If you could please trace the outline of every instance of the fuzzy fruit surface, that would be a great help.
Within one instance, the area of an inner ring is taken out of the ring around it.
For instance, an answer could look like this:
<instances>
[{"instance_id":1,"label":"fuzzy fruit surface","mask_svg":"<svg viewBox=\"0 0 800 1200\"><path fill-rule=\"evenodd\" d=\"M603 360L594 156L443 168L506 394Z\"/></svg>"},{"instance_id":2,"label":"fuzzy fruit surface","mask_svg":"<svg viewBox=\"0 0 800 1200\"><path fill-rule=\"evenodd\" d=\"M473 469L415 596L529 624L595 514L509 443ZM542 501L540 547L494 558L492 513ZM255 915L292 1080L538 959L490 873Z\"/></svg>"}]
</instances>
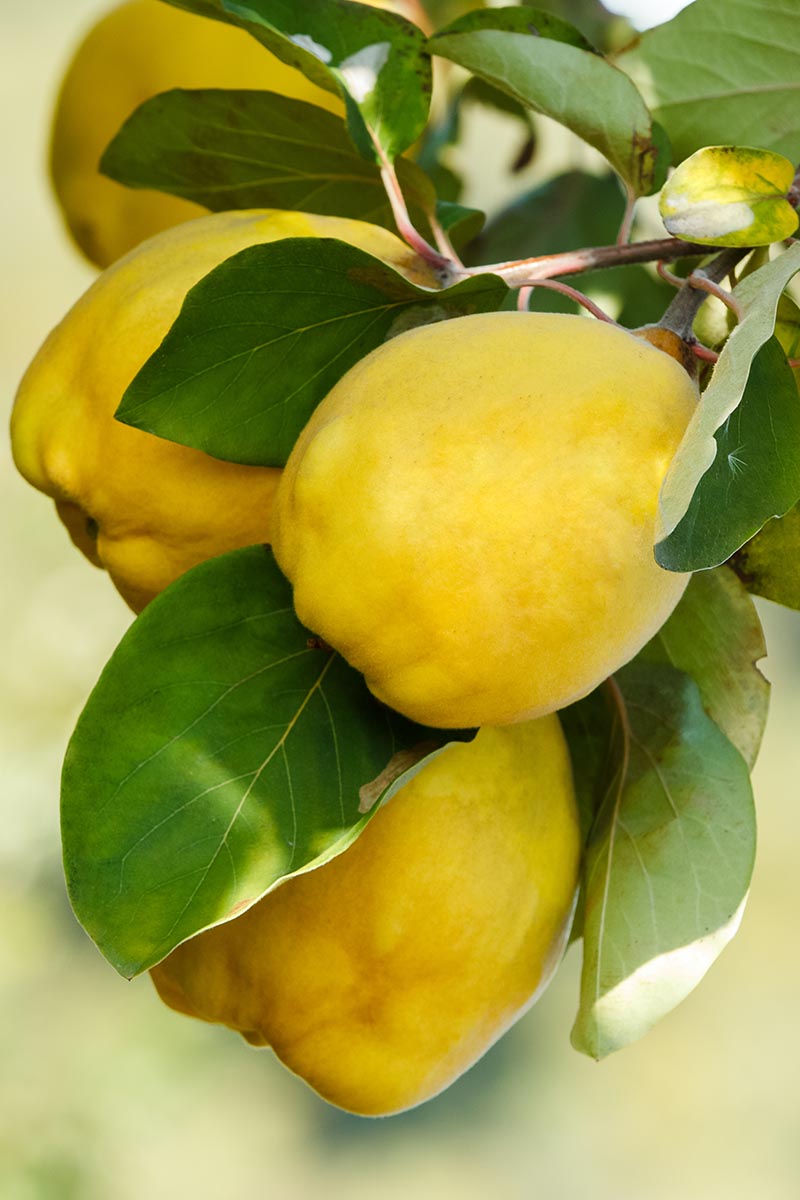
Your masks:
<instances>
[{"instance_id":1,"label":"fuzzy fruit surface","mask_svg":"<svg viewBox=\"0 0 800 1200\"><path fill-rule=\"evenodd\" d=\"M677 361L620 328L577 316L503 312L452 319L406 332L375 350L346 374L315 411L292 452L276 495L271 536L277 561L292 583L298 618L359 669L377 698L419 722L444 727L495 725L524 720L558 709L586 694L639 650L669 616L689 578L659 568L652 552L659 488L698 399L693 383Z\"/></svg>"},{"instance_id":2,"label":"fuzzy fruit surface","mask_svg":"<svg viewBox=\"0 0 800 1200\"><path fill-rule=\"evenodd\" d=\"M177 8L160 0L130 0L110 10L89 32L76 51L63 80L55 112L51 138L50 167L55 193L73 238L85 255L101 268L107 266L142 241L175 224L204 214L205 210L194 202L152 190L128 188L100 174L98 164L105 148L134 109L154 95L175 88L243 88L267 90L315 104L340 115L345 110L339 97L312 84L301 72L282 62L242 29ZM394 7L390 4L371 0L378 7Z\"/></svg>"},{"instance_id":3,"label":"fuzzy fruit surface","mask_svg":"<svg viewBox=\"0 0 800 1200\"><path fill-rule=\"evenodd\" d=\"M162 340L177 317L187 291L222 260L250 246L289 237L331 237L343 240L379 257L418 282L434 287L433 276L407 247L390 232L364 222L295 212L251 210L211 215L178 225L146 242L101 274L42 345L20 384L12 416L12 447L17 468L31 484L51 497L75 544L97 565L106 568L123 597L136 612L190 566L224 551L268 540L270 509L280 470L229 463L126 425L113 418L126 388Z\"/></svg>"},{"instance_id":4,"label":"fuzzy fruit surface","mask_svg":"<svg viewBox=\"0 0 800 1200\"><path fill-rule=\"evenodd\" d=\"M568 933L578 875L580 837L568 755L557 716L502 729L482 729L472 743L451 745L421 769L374 817L352 847L323 866L286 881L242 916L186 942L151 972L163 1001L180 1012L238 1029L253 1044L271 1046L279 1058L331 1103L363 1115L386 1115L415 1105L438 1093L471 1065L537 997L558 965Z\"/></svg>"}]
</instances>

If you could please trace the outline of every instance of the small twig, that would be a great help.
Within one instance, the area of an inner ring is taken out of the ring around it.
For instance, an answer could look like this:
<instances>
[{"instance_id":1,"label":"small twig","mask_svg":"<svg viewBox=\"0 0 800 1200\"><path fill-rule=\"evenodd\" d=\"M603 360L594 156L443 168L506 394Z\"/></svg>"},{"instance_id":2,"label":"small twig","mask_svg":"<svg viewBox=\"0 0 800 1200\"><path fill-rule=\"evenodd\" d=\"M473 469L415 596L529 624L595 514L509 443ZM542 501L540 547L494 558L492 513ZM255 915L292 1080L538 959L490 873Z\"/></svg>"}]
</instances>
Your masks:
<instances>
[{"instance_id":1,"label":"small twig","mask_svg":"<svg viewBox=\"0 0 800 1200\"><path fill-rule=\"evenodd\" d=\"M736 317L737 321L741 321L743 314L741 306L733 294L712 280L706 277L704 271L700 270L689 275L686 282L690 287L701 290L721 301Z\"/></svg>"},{"instance_id":2,"label":"small twig","mask_svg":"<svg viewBox=\"0 0 800 1200\"><path fill-rule=\"evenodd\" d=\"M531 286L523 286L519 291L517 301L517 307L518 311L525 312L528 310L530 300L533 289Z\"/></svg>"},{"instance_id":3,"label":"small twig","mask_svg":"<svg viewBox=\"0 0 800 1200\"><path fill-rule=\"evenodd\" d=\"M719 356L717 352L695 341L691 341L689 344L692 352L697 358L711 363L717 363Z\"/></svg>"},{"instance_id":4,"label":"small twig","mask_svg":"<svg viewBox=\"0 0 800 1200\"><path fill-rule=\"evenodd\" d=\"M464 269L462 275L497 274L512 288L523 286L539 278L545 279L586 272L607 267L649 262L660 260L669 261L684 257L708 256L709 246L684 242L672 237L629 244L589 248Z\"/></svg>"},{"instance_id":5,"label":"small twig","mask_svg":"<svg viewBox=\"0 0 800 1200\"><path fill-rule=\"evenodd\" d=\"M630 242L630 238L637 199L637 195L627 183L625 186L626 194L626 205L622 220L617 237L617 245L626 245Z\"/></svg>"},{"instance_id":6,"label":"small twig","mask_svg":"<svg viewBox=\"0 0 800 1200\"><path fill-rule=\"evenodd\" d=\"M455 249L449 236L442 226L435 214L431 212L427 212L427 218L429 223L439 250L449 261L459 268L463 268L463 262Z\"/></svg>"},{"instance_id":7,"label":"small twig","mask_svg":"<svg viewBox=\"0 0 800 1200\"><path fill-rule=\"evenodd\" d=\"M367 126L378 156L382 181L390 203L399 234L411 248L433 267L438 270L450 269L453 264L451 258L440 253L418 232L412 223L394 166L374 132Z\"/></svg>"},{"instance_id":8,"label":"small twig","mask_svg":"<svg viewBox=\"0 0 800 1200\"><path fill-rule=\"evenodd\" d=\"M706 291L687 280L670 304L658 324L662 328L669 329L685 341L692 342L692 329L695 318L706 297ZM702 275L703 279L716 283L725 278L740 260L750 252L749 248L725 249L719 254L700 271L694 273L698 279Z\"/></svg>"},{"instance_id":9,"label":"small twig","mask_svg":"<svg viewBox=\"0 0 800 1200\"><path fill-rule=\"evenodd\" d=\"M527 293L525 304L526 309L531 291L536 287L543 287L563 294L583 307L599 320L617 326L617 323L585 294L568 285L552 279L540 279L522 288L520 294L520 308L522 304L522 294Z\"/></svg>"},{"instance_id":10,"label":"small twig","mask_svg":"<svg viewBox=\"0 0 800 1200\"><path fill-rule=\"evenodd\" d=\"M668 269L662 260L656 261L656 271L660 278L670 285L678 289L684 286L686 280Z\"/></svg>"}]
</instances>

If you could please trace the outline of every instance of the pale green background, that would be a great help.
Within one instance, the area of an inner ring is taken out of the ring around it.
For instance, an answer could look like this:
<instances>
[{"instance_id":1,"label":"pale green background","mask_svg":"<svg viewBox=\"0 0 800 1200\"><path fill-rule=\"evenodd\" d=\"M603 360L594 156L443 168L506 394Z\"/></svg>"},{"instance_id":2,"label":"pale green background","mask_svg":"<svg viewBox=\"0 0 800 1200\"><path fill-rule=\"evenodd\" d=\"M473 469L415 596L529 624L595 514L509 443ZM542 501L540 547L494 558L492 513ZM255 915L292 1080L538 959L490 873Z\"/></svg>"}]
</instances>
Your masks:
<instances>
[{"instance_id":1,"label":"pale green background","mask_svg":"<svg viewBox=\"0 0 800 1200\"><path fill-rule=\"evenodd\" d=\"M71 727L105 658L130 618L105 577L78 558L48 503L15 477L5 443L2 447L3 574L2 815L0 822L0 1197L5 1200L160 1200L177 1196L203 1200L410 1197L416 1200L573 1200L796 1200L800 1172L797 922L800 901L798 776L800 772L800 620L763 605L772 652L768 670L776 685L769 732L755 779L761 826L758 868L741 933L695 994L646 1039L599 1066L579 1057L567 1043L576 1001L577 955L572 954L544 999L474 1070L442 1097L408 1115L374 1123L346 1117L325 1105L264 1051L253 1051L232 1034L178 1017L160 1006L146 978L130 985L118 979L75 924L65 899L59 857L57 797L59 765ZM62 235L43 170L47 123L56 80L80 27L104 6L93 0L3 0L0 33L4 183L0 193L3 313L0 376L7 410L21 372L46 333L93 276Z\"/></svg>"}]
</instances>

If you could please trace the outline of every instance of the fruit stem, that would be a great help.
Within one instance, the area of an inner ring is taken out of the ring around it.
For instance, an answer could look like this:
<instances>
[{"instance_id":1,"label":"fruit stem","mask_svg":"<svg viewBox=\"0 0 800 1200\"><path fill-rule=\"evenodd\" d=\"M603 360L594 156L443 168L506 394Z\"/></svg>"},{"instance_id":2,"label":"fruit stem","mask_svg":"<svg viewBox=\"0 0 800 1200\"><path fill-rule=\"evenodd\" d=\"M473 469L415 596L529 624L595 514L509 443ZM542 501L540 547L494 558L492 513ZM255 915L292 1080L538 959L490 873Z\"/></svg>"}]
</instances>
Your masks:
<instances>
[{"instance_id":1,"label":"fruit stem","mask_svg":"<svg viewBox=\"0 0 800 1200\"><path fill-rule=\"evenodd\" d=\"M742 318L742 308L732 293L707 277L704 271L700 270L689 275L686 281L691 287L704 291L720 300L734 315L739 322Z\"/></svg>"},{"instance_id":2,"label":"fruit stem","mask_svg":"<svg viewBox=\"0 0 800 1200\"><path fill-rule=\"evenodd\" d=\"M523 311L527 308L532 290L536 287L542 287L553 290L565 295L583 307L599 320L619 327L618 322L615 321L586 295L569 285L553 279L541 279L532 284L524 286L520 291L518 308Z\"/></svg>"},{"instance_id":3,"label":"fruit stem","mask_svg":"<svg viewBox=\"0 0 800 1200\"><path fill-rule=\"evenodd\" d=\"M391 206L398 233L415 252L436 270L445 272L449 275L454 265L453 260L437 251L416 229L412 223L393 163L388 157L383 147L372 129L367 126L379 160L381 178Z\"/></svg>"},{"instance_id":4,"label":"fruit stem","mask_svg":"<svg viewBox=\"0 0 800 1200\"><path fill-rule=\"evenodd\" d=\"M455 249L446 231L441 224L435 214L427 211L426 215L438 248L441 253L447 257L449 263L455 264L456 268L463 269L463 263Z\"/></svg>"}]
</instances>

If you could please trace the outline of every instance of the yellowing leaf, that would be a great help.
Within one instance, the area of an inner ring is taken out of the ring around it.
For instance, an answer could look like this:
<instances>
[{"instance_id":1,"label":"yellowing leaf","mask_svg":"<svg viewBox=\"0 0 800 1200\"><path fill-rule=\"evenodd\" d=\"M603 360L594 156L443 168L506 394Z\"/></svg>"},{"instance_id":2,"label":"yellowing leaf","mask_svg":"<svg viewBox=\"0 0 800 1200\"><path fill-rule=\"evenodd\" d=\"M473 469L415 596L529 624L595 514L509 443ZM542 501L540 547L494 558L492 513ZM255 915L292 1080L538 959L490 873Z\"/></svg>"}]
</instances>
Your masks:
<instances>
[{"instance_id":1,"label":"yellowing leaf","mask_svg":"<svg viewBox=\"0 0 800 1200\"><path fill-rule=\"evenodd\" d=\"M797 228L799 217L786 198L794 176L794 167L789 160L776 153L748 147L714 146L697 151L677 167L660 194L659 209L667 230L675 237L708 245L737 246L767 245L791 236Z\"/></svg>"}]
</instances>

